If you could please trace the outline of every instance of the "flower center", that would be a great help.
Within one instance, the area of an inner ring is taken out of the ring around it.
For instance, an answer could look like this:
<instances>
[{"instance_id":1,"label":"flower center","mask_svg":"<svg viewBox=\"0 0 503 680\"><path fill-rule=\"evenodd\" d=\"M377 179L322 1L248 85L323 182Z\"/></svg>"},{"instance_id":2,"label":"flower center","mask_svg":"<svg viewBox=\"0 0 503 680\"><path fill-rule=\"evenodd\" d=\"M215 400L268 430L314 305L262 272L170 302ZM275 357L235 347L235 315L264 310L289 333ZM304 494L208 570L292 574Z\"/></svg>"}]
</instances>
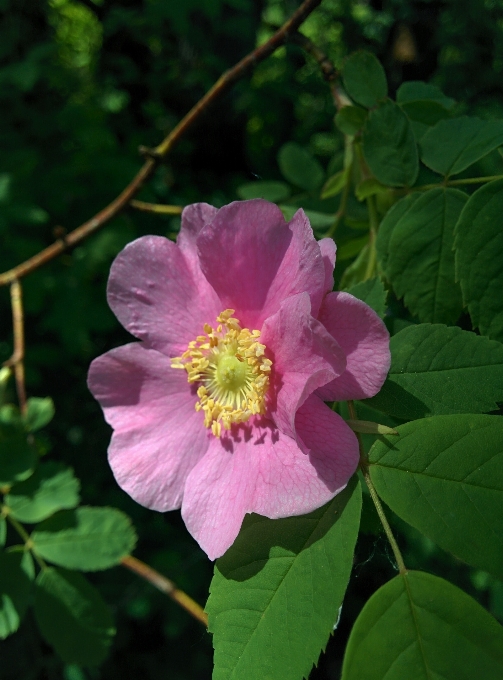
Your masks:
<instances>
[{"instance_id":1,"label":"flower center","mask_svg":"<svg viewBox=\"0 0 503 680\"><path fill-rule=\"evenodd\" d=\"M231 316L235 311L227 308L218 317L216 330L208 324L204 324L204 333L189 343L187 350L179 357L171 358L171 367L187 370L189 383L200 383L197 392L199 400L195 405L196 411L203 410L205 418L204 423L216 437L221 437L222 427L228 431L232 424L246 422L252 415L265 413L265 402L272 362L264 356L265 346L259 342L260 331L241 328L239 321Z\"/></svg>"}]
</instances>

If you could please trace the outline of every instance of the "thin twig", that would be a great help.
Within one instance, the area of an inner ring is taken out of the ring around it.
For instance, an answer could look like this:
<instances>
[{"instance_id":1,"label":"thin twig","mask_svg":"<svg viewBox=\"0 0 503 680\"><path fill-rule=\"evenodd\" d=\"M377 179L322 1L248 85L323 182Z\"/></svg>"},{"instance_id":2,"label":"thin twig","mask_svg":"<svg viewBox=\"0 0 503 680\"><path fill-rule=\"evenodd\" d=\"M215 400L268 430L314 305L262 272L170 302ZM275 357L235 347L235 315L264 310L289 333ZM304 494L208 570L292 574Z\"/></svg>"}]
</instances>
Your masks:
<instances>
[{"instance_id":1,"label":"thin twig","mask_svg":"<svg viewBox=\"0 0 503 680\"><path fill-rule=\"evenodd\" d=\"M135 209L145 212L167 215L178 215L182 213L184 207L174 205L154 204L137 200L130 201L130 206Z\"/></svg>"},{"instance_id":2,"label":"thin twig","mask_svg":"<svg viewBox=\"0 0 503 680\"><path fill-rule=\"evenodd\" d=\"M14 346L12 355L3 365L7 367L12 367L14 371L17 392L20 409L23 414L26 412L26 396L24 370L24 354L25 350L24 335L24 318L22 300L22 289L19 280L15 279L11 283L10 289L13 325L13 330Z\"/></svg>"},{"instance_id":3,"label":"thin twig","mask_svg":"<svg viewBox=\"0 0 503 680\"><path fill-rule=\"evenodd\" d=\"M208 623L208 618L202 607L191 598L184 592L177 588L173 582L143 562L132 556L126 556L121 561L122 565L146 580L159 590L170 597L181 606L197 620L207 627Z\"/></svg>"},{"instance_id":4,"label":"thin twig","mask_svg":"<svg viewBox=\"0 0 503 680\"><path fill-rule=\"evenodd\" d=\"M339 77L339 73L333 63L326 54L305 35L297 31L291 34L289 40L297 44L315 59L319 65L324 78L328 82L333 82Z\"/></svg>"},{"instance_id":5,"label":"thin twig","mask_svg":"<svg viewBox=\"0 0 503 680\"><path fill-rule=\"evenodd\" d=\"M503 179L503 175L498 175L467 178L453 180L446 178L443 182L423 185L417 187L413 187L409 190L413 192L418 191L425 191L436 188L461 186L473 184L489 183L496 180Z\"/></svg>"},{"instance_id":6,"label":"thin twig","mask_svg":"<svg viewBox=\"0 0 503 680\"><path fill-rule=\"evenodd\" d=\"M359 467L362 473L377 511L379 517L395 557L399 573L403 574L407 572L402 555L387 519L383 508L376 490L372 482L368 469L368 461L363 446L362 440L360 434L355 432L359 444L360 460ZM353 420L357 419L357 413L353 401L348 401L347 403L350 416Z\"/></svg>"},{"instance_id":7,"label":"thin twig","mask_svg":"<svg viewBox=\"0 0 503 680\"><path fill-rule=\"evenodd\" d=\"M165 139L148 155L146 161L136 176L117 198L92 218L68 234L64 240L59 240L24 262L0 275L0 285L7 285L33 271L56 257L68 248L74 246L95 232L123 210L139 191L147 179L151 176L159 161L167 155L186 132L208 107L218 99L232 84L245 75L248 70L269 56L279 47L284 44L316 7L320 4L322 0L305 0L288 21L265 43L247 55L232 68L223 74L215 84L187 114Z\"/></svg>"}]
</instances>

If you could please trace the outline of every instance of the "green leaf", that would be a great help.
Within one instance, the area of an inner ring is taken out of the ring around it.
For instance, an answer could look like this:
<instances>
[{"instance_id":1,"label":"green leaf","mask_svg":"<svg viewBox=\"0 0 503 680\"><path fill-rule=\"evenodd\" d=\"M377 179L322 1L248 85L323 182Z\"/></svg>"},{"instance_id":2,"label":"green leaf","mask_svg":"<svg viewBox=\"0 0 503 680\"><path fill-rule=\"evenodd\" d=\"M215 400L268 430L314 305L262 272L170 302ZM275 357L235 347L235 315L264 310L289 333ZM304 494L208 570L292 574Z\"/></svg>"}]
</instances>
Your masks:
<instances>
[{"instance_id":1,"label":"green leaf","mask_svg":"<svg viewBox=\"0 0 503 680\"><path fill-rule=\"evenodd\" d=\"M503 231L501 227L501 216L503 212L503 180L497 180L478 189L469 199L461 215L455 230L456 266L456 274L461 286L464 302L467 306L474 326L479 328L482 334L503 341Z\"/></svg>"},{"instance_id":2,"label":"green leaf","mask_svg":"<svg viewBox=\"0 0 503 680\"><path fill-rule=\"evenodd\" d=\"M357 284L349 289L348 292L359 299L365 302L382 318L385 316L387 293L381 280L377 277Z\"/></svg>"},{"instance_id":3,"label":"green leaf","mask_svg":"<svg viewBox=\"0 0 503 680\"><path fill-rule=\"evenodd\" d=\"M333 224L335 218L334 214L329 214L311 210L304 210L305 213L313 229L325 229ZM298 207L287 205L278 205L287 221L291 220L298 210Z\"/></svg>"},{"instance_id":4,"label":"green leaf","mask_svg":"<svg viewBox=\"0 0 503 680\"><path fill-rule=\"evenodd\" d=\"M429 100L438 103L448 110L452 108L455 104L455 100L445 95L437 86L420 81L408 81L403 83L398 89L396 97L398 103L421 101Z\"/></svg>"},{"instance_id":5,"label":"green leaf","mask_svg":"<svg viewBox=\"0 0 503 680\"><path fill-rule=\"evenodd\" d=\"M27 436L21 423L15 424L6 424L5 419L0 425L0 486L8 486L15 482L26 479L31 475L36 463L37 456L33 446L28 443ZM5 415L5 406L3 410Z\"/></svg>"},{"instance_id":6,"label":"green leaf","mask_svg":"<svg viewBox=\"0 0 503 680\"><path fill-rule=\"evenodd\" d=\"M340 193L344 187L347 181L348 176L349 168L340 171L334 175L329 178L325 183L321 190L320 198L323 200L334 196Z\"/></svg>"},{"instance_id":7,"label":"green leaf","mask_svg":"<svg viewBox=\"0 0 503 680\"><path fill-rule=\"evenodd\" d=\"M355 195L358 200L362 201L371 196L376 195L388 193L389 189L373 178L367 178L358 185L355 190Z\"/></svg>"},{"instance_id":8,"label":"green leaf","mask_svg":"<svg viewBox=\"0 0 503 680\"><path fill-rule=\"evenodd\" d=\"M236 191L239 197L244 200L257 198L261 198L273 202L278 202L284 200L290 196L290 188L286 183L278 181L258 181L244 184L238 187Z\"/></svg>"},{"instance_id":9,"label":"green leaf","mask_svg":"<svg viewBox=\"0 0 503 680\"><path fill-rule=\"evenodd\" d=\"M30 567L30 556L26 557L24 552L6 552L0 551L0 639L4 639L18 629L30 601L33 577L33 571Z\"/></svg>"},{"instance_id":10,"label":"green leaf","mask_svg":"<svg viewBox=\"0 0 503 680\"><path fill-rule=\"evenodd\" d=\"M416 142L409 120L400 107L389 99L371 111L364 128L362 137L365 160L376 179L384 185L396 187L413 185L417 177L419 166Z\"/></svg>"},{"instance_id":11,"label":"green leaf","mask_svg":"<svg viewBox=\"0 0 503 680\"><path fill-rule=\"evenodd\" d=\"M503 401L503 344L458 328L441 325L419 324L405 328L391 338L390 344L391 356L391 369L380 393L365 402L383 412L406 420L410 420L432 415L487 412L497 408L497 402Z\"/></svg>"},{"instance_id":12,"label":"green leaf","mask_svg":"<svg viewBox=\"0 0 503 680\"><path fill-rule=\"evenodd\" d=\"M378 590L365 605L354 626L347 645L341 680L456 680L500 680L503 675L503 629L489 613L464 592L441 578L417 571L410 571L394 578Z\"/></svg>"},{"instance_id":13,"label":"green leaf","mask_svg":"<svg viewBox=\"0 0 503 680\"><path fill-rule=\"evenodd\" d=\"M27 411L23 418L28 431L35 431L41 429L51 421L55 413L54 404L50 397L42 398L33 397L27 400Z\"/></svg>"},{"instance_id":14,"label":"green leaf","mask_svg":"<svg viewBox=\"0 0 503 680\"><path fill-rule=\"evenodd\" d=\"M368 266L369 254L369 248L368 243L361 250L357 257L345 270L340 282L340 287L342 290L349 289L359 283L364 282Z\"/></svg>"},{"instance_id":15,"label":"green leaf","mask_svg":"<svg viewBox=\"0 0 503 680\"><path fill-rule=\"evenodd\" d=\"M307 191L312 192L316 191L321 185L323 181L325 173L319 162L307 151L302 147L294 142L288 142L281 147L278 154L278 163L283 176L290 182L296 186Z\"/></svg>"},{"instance_id":16,"label":"green leaf","mask_svg":"<svg viewBox=\"0 0 503 680\"><path fill-rule=\"evenodd\" d=\"M421 159L425 165L440 174L448 176L458 174L499 146L503 144L503 121L487 121L472 117L463 116L440 121L425 134L421 141Z\"/></svg>"},{"instance_id":17,"label":"green leaf","mask_svg":"<svg viewBox=\"0 0 503 680\"><path fill-rule=\"evenodd\" d=\"M469 415L440 416L414 421L398 427L399 437L384 437L374 443L369 454L371 478L380 496L395 513L443 548L463 560L503 579L503 437L503 416Z\"/></svg>"},{"instance_id":18,"label":"green leaf","mask_svg":"<svg viewBox=\"0 0 503 680\"><path fill-rule=\"evenodd\" d=\"M260 680L277 677L298 680L308 676L336 623L350 574L361 509L361 487L354 477L346 489L329 504L307 516L273 520L254 515L246 518L237 540L225 555L216 562L207 608L209 616L209 629L214 635L215 659L214 680Z\"/></svg>"},{"instance_id":19,"label":"green leaf","mask_svg":"<svg viewBox=\"0 0 503 680\"><path fill-rule=\"evenodd\" d=\"M2 515L0 515L0 547L2 547L5 545L7 532L7 525L5 517Z\"/></svg>"},{"instance_id":20,"label":"green leaf","mask_svg":"<svg viewBox=\"0 0 503 680\"><path fill-rule=\"evenodd\" d=\"M9 508L10 514L16 519L22 522L35 523L44 520L60 509L67 509L76 507L79 502L79 492L80 482L74 476L72 470L58 463L42 463L31 477L26 481L16 484L5 498L5 503Z\"/></svg>"},{"instance_id":21,"label":"green leaf","mask_svg":"<svg viewBox=\"0 0 503 680\"><path fill-rule=\"evenodd\" d=\"M119 563L121 559L131 553L136 541L136 535L129 518L125 514L114 508L79 507L75 510L62 510L39 525L31 536L34 551L44 559L66 568L87 571L106 569Z\"/></svg>"},{"instance_id":22,"label":"green leaf","mask_svg":"<svg viewBox=\"0 0 503 680\"><path fill-rule=\"evenodd\" d=\"M359 51L350 55L344 62L342 68L342 74L344 86L350 97L357 103L369 108L374 107L379 101L387 96L387 84L385 72L380 62L372 53L365 51Z\"/></svg>"},{"instance_id":23,"label":"green leaf","mask_svg":"<svg viewBox=\"0 0 503 680\"><path fill-rule=\"evenodd\" d=\"M345 135L354 136L362 129L368 114L366 110L360 107L354 106L345 106L339 110L335 117L335 123L339 130Z\"/></svg>"},{"instance_id":24,"label":"green leaf","mask_svg":"<svg viewBox=\"0 0 503 680\"><path fill-rule=\"evenodd\" d=\"M467 199L467 195L458 190L438 188L426 192L410 205L410 201L402 199L408 209L402 212L394 212L400 218L394 225L390 234L385 234L386 241L378 246L380 254L387 247L385 275L392 285L397 297L404 298L405 305L421 322L444 323L448 324L456 322L462 311L461 287L455 281L454 246L454 228Z\"/></svg>"},{"instance_id":25,"label":"green leaf","mask_svg":"<svg viewBox=\"0 0 503 680\"><path fill-rule=\"evenodd\" d=\"M112 618L107 606L98 593L81 574L61 569L49 567L41 571L36 581L35 600L35 617L41 633L43 637L66 663L79 663L87 665L100 664L106 657L115 632Z\"/></svg>"},{"instance_id":26,"label":"green leaf","mask_svg":"<svg viewBox=\"0 0 503 680\"><path fill-rule=\"evenodd\" d=\"M389 242L396 224L403 220L407 221L407 214L413 211L413 207L416 201L420 198L421 194L417 193L412 193L395 203L384 217L379 227L376 242L376 249L379 262L383 271L386 271L389 249Z\"/></svg>"},{"instance_id":27,"label":"green leaf","mask_svg":"<svg viewBox=\"0 0 503 680\"><path fill-rule=\"evenodd\" d=\"M348 241L347 241L341 245L337 248L337 260L338 262L346 260L354 257L358 255L363 248L368 244L369 239L368 235L364 235Z\"/></svg>"}]
</instances>

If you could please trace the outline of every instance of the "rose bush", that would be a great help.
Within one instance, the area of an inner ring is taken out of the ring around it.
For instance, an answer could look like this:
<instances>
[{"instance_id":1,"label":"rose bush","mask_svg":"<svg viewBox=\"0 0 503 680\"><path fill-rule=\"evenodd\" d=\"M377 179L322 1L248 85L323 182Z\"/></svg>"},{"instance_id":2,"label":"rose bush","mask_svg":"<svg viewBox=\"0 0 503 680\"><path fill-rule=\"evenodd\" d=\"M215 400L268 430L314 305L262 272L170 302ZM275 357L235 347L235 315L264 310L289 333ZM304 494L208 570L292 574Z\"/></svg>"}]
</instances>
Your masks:
<instances>
[{"instance_id":1,"label":"rose bush","mask_svg":"<svg viewBox=\"0 0 503 680\"><path fill-rule=\"evenodd\" d=\"M108 302L119 320L139 341L115 349L92 361L88 384L114 431L109 449L110 465L120 486L142 505L161 511L180 508L187 528L212 560L223 554L236 538L245 514L253 512L273 518L307 513L327 502L344 488L359 463L358 441L349 427L324 401L367 398L378 392L389 370L389 336L381 319L364 303L345 292L332 292L335 245L331 239L315 240L307 218L300 209L288 224L277 206L261 199L232 203L219 209L203 203L185 207L177 244L158 236L145 236L129 244L113 261L108 286Z\"/></svg>"}]
</instances>

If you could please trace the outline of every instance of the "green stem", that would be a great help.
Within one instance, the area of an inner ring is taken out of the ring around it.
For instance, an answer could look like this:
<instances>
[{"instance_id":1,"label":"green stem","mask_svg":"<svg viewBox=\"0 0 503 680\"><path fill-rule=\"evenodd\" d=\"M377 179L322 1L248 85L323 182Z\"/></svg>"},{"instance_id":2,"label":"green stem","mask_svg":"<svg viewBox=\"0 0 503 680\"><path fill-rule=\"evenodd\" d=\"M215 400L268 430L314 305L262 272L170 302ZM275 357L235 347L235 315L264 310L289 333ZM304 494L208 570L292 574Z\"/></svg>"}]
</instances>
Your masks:
<instances>
[{"instance_id":1,"label":"green stem","mask_svg":"<svg viewBox=\"0 0 503 680\"><path fill-rule=\"evenodd\" d=\"M339 224L344 216L346 212L347 204L351 183L351 172L348 172L348 176L342 192L339 208L335 216L333 223L326 233L326 237L332 238Z\"/></svg>"},{"instance_id":2,"label":"green stem","mask_svg":"<svg viewBox=\"0 0 503 680\"><path fill-rule=\"evenodd\" d=\"M423 185L418 187L413 187L411 191L425 191L441 187L451 187L485 183L500 179L503 179L503 175L492 175L494 176L489 176L451 180L447 179L443 182Z\"/></svg>"},{"instance_id":3,"label":"green stem","mask_svg":"<svg viewBox=\"0 0 503 680\"><path fill-rule=\"evenodd\" d=\"M37 555L32 549L33 544L29 535L23 526L18 521L8 514L7 519L11 525L17 532L23 540L25 544L25 548L30 551L35 559L39 565L41 569L46 569L47 565L44 560Z\"/></svg>"},{"instance_id":4,"label":"green stem","mask_svg":"<svg viewBox=\"0 0 503 680\"><path fill-rule=\"evenodd\" d=\"M392 549L400 574L405 574L407 571L404 561L393 533L385 515L383 508L376 490L373 484L368 471L368 462L363 447L362 441L359 433L355 433L358 440L360 455L360 462L359 466L366 483L387 537ZM348 409L351 419L357 419L357 413L353 401L347 401Z\"/></svg>"}]
</instances>

